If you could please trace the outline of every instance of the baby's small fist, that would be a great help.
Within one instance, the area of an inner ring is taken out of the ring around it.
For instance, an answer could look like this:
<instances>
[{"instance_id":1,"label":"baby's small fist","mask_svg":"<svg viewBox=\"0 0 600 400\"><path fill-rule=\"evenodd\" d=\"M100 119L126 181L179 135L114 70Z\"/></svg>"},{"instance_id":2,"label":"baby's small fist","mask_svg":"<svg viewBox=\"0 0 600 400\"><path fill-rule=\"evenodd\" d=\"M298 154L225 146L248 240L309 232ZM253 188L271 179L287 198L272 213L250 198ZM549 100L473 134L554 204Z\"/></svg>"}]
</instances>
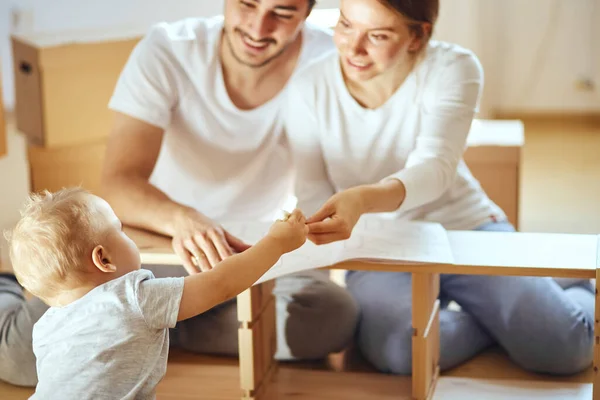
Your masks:
<instances>
[{"instance_id":1,"label":"baby's small fist","mask_svg":"<svg viewBox=\"0 0 600 400\"><path fill-rule=\"evenodd\" d=\"M276 221L272 226L269 232L269 236L276 240L281 244L283 252L286 253L294 250L302 246L306 240L308 232L308 228L305 217L300 210L296 209L292 213L287 215L283 220Z\"/></svg>"}]
</instances>

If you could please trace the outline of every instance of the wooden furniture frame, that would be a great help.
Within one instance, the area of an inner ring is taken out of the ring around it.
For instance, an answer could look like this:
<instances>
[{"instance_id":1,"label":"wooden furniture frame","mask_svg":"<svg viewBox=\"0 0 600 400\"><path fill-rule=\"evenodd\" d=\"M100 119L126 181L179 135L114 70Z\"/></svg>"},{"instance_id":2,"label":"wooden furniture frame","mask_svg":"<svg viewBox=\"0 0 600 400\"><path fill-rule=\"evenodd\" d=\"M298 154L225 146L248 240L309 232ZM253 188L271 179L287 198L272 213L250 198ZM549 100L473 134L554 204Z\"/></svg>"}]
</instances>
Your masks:
<instances>
[{"instance_id":1,"label":"wooden furniture frame","mask_svg":"<svg viewBox=\"0 0 600 400\"><path fill-rule=\"evenodd\" d=\"M458 231L449 231L448 235L454 255L455 264L411 264L399 265L352 262L343 263L330 267L334 269L412 272L413 306L413 334L412 397L416 400L428 400L433 398L439 374L439 275L447 273L457 274L589 278L600 279L600 236L563 234ZM254 286L238 296L240 381L243 400L262 400L278 365L273 357L275 351L275 304L272 294L273 282L266 282ZM142 251L142 262L147 265L154 264L163 265L167 264L180 265L179 261L164 241L159 243L156 238L129 231ZM600 400L600 298L596 290L594 357L593 400Z\"/></svg>"}]
</instances>

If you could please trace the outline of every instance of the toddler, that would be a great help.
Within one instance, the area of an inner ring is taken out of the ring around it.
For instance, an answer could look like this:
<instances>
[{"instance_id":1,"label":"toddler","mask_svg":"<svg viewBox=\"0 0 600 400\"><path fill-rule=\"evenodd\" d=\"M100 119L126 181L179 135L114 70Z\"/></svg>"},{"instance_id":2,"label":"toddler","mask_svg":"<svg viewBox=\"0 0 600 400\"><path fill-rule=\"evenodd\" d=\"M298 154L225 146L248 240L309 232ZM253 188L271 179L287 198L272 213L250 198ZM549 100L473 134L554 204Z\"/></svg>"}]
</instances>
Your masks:
<instances>
[{"instance_id":1,"label":"toddler","mask_svg":"<svg viewBox=\"0 0 600 400\"><path fill-rule=\"evenodd\" d=\"M106 201L79 188L57 191L56 193L33 194L21 213L22 217L13 231L7 234L13 267L18 280L29 291L51 307L34 326L33 347L37 362L38 383L33 399L154 399L156 386L165 374L169 344L169 328L173 328L176 322L196 316L235 296L252 285L284 254L302 246L306 239L307 229L303 215L297 209L283 221L276 221L264 238L247 250L226 259L209 271L183 278L156 279L149 270L140 269L140 254L135 244L122 230L122 224Z\"/></svg>"}]
</instances>

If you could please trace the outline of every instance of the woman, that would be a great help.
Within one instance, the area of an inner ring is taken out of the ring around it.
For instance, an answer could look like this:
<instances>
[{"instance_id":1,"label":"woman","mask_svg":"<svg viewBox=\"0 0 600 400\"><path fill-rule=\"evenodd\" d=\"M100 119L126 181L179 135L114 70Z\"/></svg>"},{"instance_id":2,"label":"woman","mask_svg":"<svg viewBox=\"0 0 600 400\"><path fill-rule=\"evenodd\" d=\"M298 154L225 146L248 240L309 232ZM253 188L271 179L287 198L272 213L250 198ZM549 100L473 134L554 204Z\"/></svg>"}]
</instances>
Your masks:
<instances>
[{"instance_id":1,"label":"woman","mask_svg":"<svg viewBox=\"0 0 600 400\"><path fill-rule=\"evenodd\" d=\"M300 207L309 215L310 240L321 244L348 238L360 216L366 213L385 213L396 218L439 222L449 229L496 231L514 231L499 207L489 200L462 160L468 134L482 90L482 69L475 54L456 45L429 40L438 12L438 0L341 0L341 14L334 37L338 52L328 54L297 77L289 89L290 100L286 126L298 165L297 192ZM546 278L445 275L440 279L442 304L454 299L461 307L459 311L444 308L441 314L441 369L447 369L465 361L494 343L501 345L516 363L529 370L546 373L571 374L588 367L592 360L594 294L589 281L561 282ZM354 271L347 274L347 287L361 307L361 319L358 330L358 344L365 356L381 371L408 375L411 370L411 274Z\"/></svg>"}]
</instances>

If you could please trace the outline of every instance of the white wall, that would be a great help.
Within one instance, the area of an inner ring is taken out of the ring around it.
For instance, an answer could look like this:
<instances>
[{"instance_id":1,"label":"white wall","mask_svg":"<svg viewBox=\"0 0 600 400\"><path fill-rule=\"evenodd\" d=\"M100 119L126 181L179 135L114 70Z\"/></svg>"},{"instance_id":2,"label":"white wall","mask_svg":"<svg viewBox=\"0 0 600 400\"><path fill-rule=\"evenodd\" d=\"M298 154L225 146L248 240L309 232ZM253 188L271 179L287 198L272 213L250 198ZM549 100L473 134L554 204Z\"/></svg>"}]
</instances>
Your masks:
<instances>
[{"instance_id":1,"label":"white wall","mask_svg":"<svg viewBox=\"0 0 600 400\"><path fill-rule=\"evenodd\" d=\"M3 90L0 94L3 98L5 103L8 108L12 108L14 101L12 71L12 60L9 39L9 35L11 31L11 3L8 1L0 1L0 73L0 77L2 80Z\"/></svg>"},{"instance_id":2,"label":"white wall","mask_svg":"<svg viewBox=\"0 0 600 400\"><path fill-rule=\"evenodd\" d=\"M531 112L600 112L600 0L443 0L441 4L441 12L437 33L437 38L454 41L475 51L478 55L484 67L486 78L483 106L488 110L522 113ZM581 78L591 79L597 87L594 91L585 91L577 88L576 83Z\"/></svg>"},{"instance_id":3,"label":"white wall","mask_svg":"<svg viewBox=\"0 0 600 400\"><path fill-rule=\"evenodd\" d=\"M442 0L441 14L435 37L457 42L476 51L486 71L485 109L499 109L511 111L600 111L600 0ZM21 10L17 21L21 31L54 32L66 30L97 29L119 26L134 26L143 29L157 20L172 20L193 15L213 15L221 12L223 0L178 0L167 2L160 0L0 0L0 56L2 63L5 102L10 109L14 103L10 51L8 36L11 26L11 6ZM592 92L579 91L574 84L581 77L589 77L596 82L596 90ZM318 0L318 8L338 7L338 0Z\"/></svg>"},{"instance_id":4,"label":"white wall","mask_svg":"<svg viewBox=\"0 0 600 400\"><path fill-rule=\"evenodd\" d=\"M11 227L17 222L19 215L18 211L26 197L29 189L29 171L27 163L25 141L23 136L15 134L11 126L8 133L8 154L0 158L0 255L0 264L7 264L7 253L5 250L5 243L2 231Z\"/></svg>"},{"instance_id":5,"label":"white wall","mask_svg":"<svg viewBox=\"0 0 600 400\"><path fill-rule=\"evenodd\" d=\"M600 0L502 0L504 11L502 15L499 34L503 47L501 57L495 58L500 66L498 80L503 83L498 93L499 97L497 105L500 109L519 110L563 110L600 111L600 14ZM589 77L596 82L596 89L593 93L576 89L576 81L581 77ZM542 23L531 23L538 19Z\"/></svg>"}]
</instances>

